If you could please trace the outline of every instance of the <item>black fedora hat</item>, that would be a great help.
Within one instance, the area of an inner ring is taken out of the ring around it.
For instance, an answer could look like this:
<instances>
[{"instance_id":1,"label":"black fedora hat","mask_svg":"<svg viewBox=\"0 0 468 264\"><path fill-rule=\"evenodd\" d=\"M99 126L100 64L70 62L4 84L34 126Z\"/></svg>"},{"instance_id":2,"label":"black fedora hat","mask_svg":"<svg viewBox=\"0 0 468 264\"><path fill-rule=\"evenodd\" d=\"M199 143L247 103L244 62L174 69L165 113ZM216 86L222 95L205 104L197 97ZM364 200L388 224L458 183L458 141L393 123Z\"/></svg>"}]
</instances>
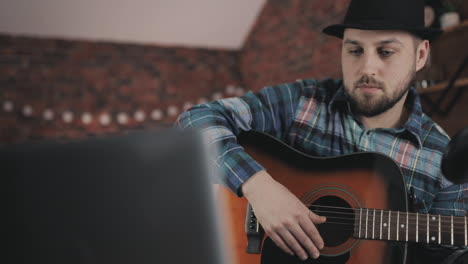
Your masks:
<instances>
[{"instance_id":1,"label":"black fedora hat","mask_svg":"<svg viewBox=\"0 0 468 264\"><path fill-rule=\"evenodd\" d=\"M442 32L441 30L424 27L424 0L351 0L343 23L329 26L323 29L323 33L341 38L343 38L344 30L347 28L366 30L401 30L409 32L423 39L433 40L439 36Z\"/></svg>"}]
</instances>

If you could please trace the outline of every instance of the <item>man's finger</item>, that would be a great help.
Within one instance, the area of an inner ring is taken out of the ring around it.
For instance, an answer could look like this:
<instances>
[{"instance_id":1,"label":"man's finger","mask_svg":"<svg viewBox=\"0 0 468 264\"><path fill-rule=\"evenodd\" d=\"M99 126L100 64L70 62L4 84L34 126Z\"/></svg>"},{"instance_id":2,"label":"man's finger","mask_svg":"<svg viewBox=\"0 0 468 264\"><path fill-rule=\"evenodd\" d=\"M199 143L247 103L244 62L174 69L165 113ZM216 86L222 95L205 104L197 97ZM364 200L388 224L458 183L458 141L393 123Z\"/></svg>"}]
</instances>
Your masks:
<instances>
[{"instance_id":1,"label":"man's finger","mask_svg":"<svg viewBox=\"0 0 468 264\"><path fill-rule=\"evenodd\" d=\"M278 232L281 237L285 242L288 246L288 247L292 249L296 256L303 260L306 260L308 257L307 253L305 251L296 239L290 232L289 230L284 229Z\"/></svg>"},{"instance_id":2,"label":"man's finger","mask_svg":"<svg viewBox=\"0 0 468 264\"><path fill-rule=\"evenodd\" d=\"M322 249L324 246L324 242L321 236L316 227L312 222L311 219L305 219L299 222L299 223L302 229L308 237L309 238L311 239L313 243L318 249Z\"/></svg>"},{"instance_id":3,"label":"man's finger","mask_svg":"<svg viewBox=\"0 0 468 264\"><path fill-rule=\"evenodd\" d=\"M280 236L275 233L271 234L269 234L269 236L276 245L281 249L287 253L293 256L295 255L293 251L289 248Z\"/></svg>"},{"instance_id":4,"label":"man's finger","mask_svg":"<svg viewBox=\"0 0 468 264\"><path fill-rule=\"evenodd\" d=\"M318 247L312 240L301 226L300 225L295 228L290 230L294 237L297 239L304 249L306 249L310 256L314 258L318 258L320 254ZM307 228L314 228L314 224L308 219L302 222L308 221L309 227Z\"/></svg>"},{"instance_id":5,"label":"man's finger","mask_svg":"<svg viewBox=\"0 0 468 264\"><path fill-rule=\"evenodd\" d=\"M316 224L320 224L326 222L326 217L322 216L320 216L316 214L311 211L309 211L309 216L312 221Z\"/></svg>"}]
</instances>

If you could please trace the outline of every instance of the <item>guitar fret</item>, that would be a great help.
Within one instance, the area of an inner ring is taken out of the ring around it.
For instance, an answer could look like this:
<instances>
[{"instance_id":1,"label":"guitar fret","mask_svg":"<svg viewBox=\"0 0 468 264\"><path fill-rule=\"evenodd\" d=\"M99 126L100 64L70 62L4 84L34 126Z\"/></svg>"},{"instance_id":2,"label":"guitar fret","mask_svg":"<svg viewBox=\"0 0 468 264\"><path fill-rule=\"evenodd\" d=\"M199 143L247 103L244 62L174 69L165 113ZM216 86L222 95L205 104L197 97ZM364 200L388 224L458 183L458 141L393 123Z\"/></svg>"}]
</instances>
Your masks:
<instances>
[{"instance_id":1,"label":"guitar fret","mask_svg":"<svg viewBox=\"0 0 468 264\"><path fill-rule=\"evenodd\" d=\"M454 240L453 225L453 215L451 215L451 245L454 245Z\"/></svg>"},{"instance_id":2,"label":"guitar fret","mask_svg":"<svg viewBox=\"0 0 468 264\"><path fill-rule=\"evenodd\" d=\"M391 209L389 212L388 230L388 240L390 240L391 228Z\"/></svg>"},{"instance_id":3,"label":"guitar fret","mask_svg":"<svg viewBox=\"0 0 468 264\"><path fill-rule=\"evenodd\" d=\"M372 239L375 239L375 215L376 209L374 209L373 218L373 222L372 235Z\"/></svg>"},{"instance_id":4,"label":"guitar fret","mask_svg":"<svg viewBox=\"0 0 468 264\"><path fill-rule=\"evenodd\" d=\"M367 238L367 233L368 229L367 231L368 227L368 211L369 211L367 207L366 212L366 217L365 232L365 238Z\"/></svg>"},{"instance_id":5,"label":"guitar fret","mask_svg":"<svg viewBox=\"0 0 468 264\"><path fill-rule=\"evenodd\" d=\"M362 208L360 208L359 224L359 233L358 237L361 238L361 226L362 212Z\"/></svg>"},{"instance_id":6,"label":"guitar fret","mask_svg":"<svg viewBox=\"0 0 468 264\"><path fill-rule=\"evenodd\" d=\"M380 225L380 239L382 239L382 231L383 217L383 210L381 210Z\"/></svg>"},{"instance_id":7,"label":"guitar fret","mask_svg":"<svg viewBox=\"0 0 468 264\"><path fill-rule=\"evenodd\" d=\"M419 232L419 220L418 213L416 213L416 242L418 242Z\"/></svg>"},{"instance_id":8,"label":"guitar fret","mask_svg":"<svg viewBox=\"0 0 468 264\"><path fill-rule=\"evenodd\" d=\"M437 222L437 217L434 215L428 215L429 217L429 242L427 243L437 243L436 239L438 235L438 230L435 226ZM434 228L430 229L431 224Z\"/></svg>"},{"instance_id":9,"label":"guitar fret","mask_svg":"<svg viewBox=\"0 0 468 264\"><path fill-rule=\"evenodd\" d=\"M466 244L464 244L465 240L464 223L464 218L454 216L453 223L454 223L453 226L454 245L459 245L461 246Z\"/></svg>"},{"instance_id":10,"label":"guitar fret","mask_svg":"<svg viewBox=\"0 0 468 264\"><path fill-rule=\"evenodd\" d=\"M410 213L406 212L406 240L408 243L408 226L409 218L409 214Z\"/></svg>"},{"instance_id":11,"label":"guitar fret","mask_svg":"<svg viewBox=\"0 0 468 264\"><path fill-rule=\"evenodd\" d=\"M429 214L427 214L427 240L426 238L427 242L428 244L429 242L429 227L430 229L429 222Z\"/></svg>"},{"instance_id":12,"label":"guitar fret","mask_svg":"<svg viewBox=\"0 0 468 264\"><path fill-rule=\"evenodd\" d=\"M399 229L400 231L399 226L399 211L397 211L397 220L396 231L397 229L396 239L398 242L399 238Z\"/></svg>"},{"instance_id":13,"label":"guitar fret","mask_svg":"<svg viewBox=\"0 0 468 264\"><path fill-rule=\"evenodd\" d=\"M441 216L439 213L439 217L438 230L438 234L439 232L438 237L438 243L441 244Z\"/></svg>"}]
</instances>

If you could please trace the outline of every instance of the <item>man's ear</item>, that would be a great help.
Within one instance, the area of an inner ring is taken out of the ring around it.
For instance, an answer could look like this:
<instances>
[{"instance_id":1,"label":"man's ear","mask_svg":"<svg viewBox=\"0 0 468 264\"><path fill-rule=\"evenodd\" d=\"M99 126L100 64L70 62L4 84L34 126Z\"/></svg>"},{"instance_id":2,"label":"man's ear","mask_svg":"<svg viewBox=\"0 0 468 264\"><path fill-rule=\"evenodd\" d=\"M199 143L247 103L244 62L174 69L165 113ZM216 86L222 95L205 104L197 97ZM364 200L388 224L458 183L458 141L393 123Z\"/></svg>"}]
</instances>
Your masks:
<instances>
[{"instance_id":1,"label":"man's ear","mask_svg":"<svg viewBox=\"0 0 468 264\"><path fill-rule=\"evenodd\" d=\"M430 45L428 40L422 40L419 44L416 50L416 71L418 71L422 69L426 64L428 61L429 63L430 55Z\"/></svg>"}]
</instances>

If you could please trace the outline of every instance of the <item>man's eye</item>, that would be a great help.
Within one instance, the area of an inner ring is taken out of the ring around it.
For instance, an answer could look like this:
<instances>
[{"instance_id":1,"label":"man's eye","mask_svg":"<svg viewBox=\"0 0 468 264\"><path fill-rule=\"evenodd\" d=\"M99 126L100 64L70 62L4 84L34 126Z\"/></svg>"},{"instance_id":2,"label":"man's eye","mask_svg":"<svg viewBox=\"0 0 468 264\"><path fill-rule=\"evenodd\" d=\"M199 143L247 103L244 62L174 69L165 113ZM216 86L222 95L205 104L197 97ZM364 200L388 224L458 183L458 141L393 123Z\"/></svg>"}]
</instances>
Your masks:
<instances>
[{"instance_id":1,"label":"man's eye","mask_svg":"<svg viewBox=\"0 0 468 264\"><path fill-rule=\"evenodd\" d=\"M351 49L353 50L349 50L349 53L352 55L357 56L362 54L362 49Z\"/></svg>"},{"instance_id":2,"label":"man's eye","mask_svg":"<svg viewBox=\"0 0 468 264\"><path fill-rule=\"evenodd\" d=\"M394 54L394 52L389 50L381 50L380 49L379 54L384 57L388 57Z\"/></svg>"}]
</instances>

